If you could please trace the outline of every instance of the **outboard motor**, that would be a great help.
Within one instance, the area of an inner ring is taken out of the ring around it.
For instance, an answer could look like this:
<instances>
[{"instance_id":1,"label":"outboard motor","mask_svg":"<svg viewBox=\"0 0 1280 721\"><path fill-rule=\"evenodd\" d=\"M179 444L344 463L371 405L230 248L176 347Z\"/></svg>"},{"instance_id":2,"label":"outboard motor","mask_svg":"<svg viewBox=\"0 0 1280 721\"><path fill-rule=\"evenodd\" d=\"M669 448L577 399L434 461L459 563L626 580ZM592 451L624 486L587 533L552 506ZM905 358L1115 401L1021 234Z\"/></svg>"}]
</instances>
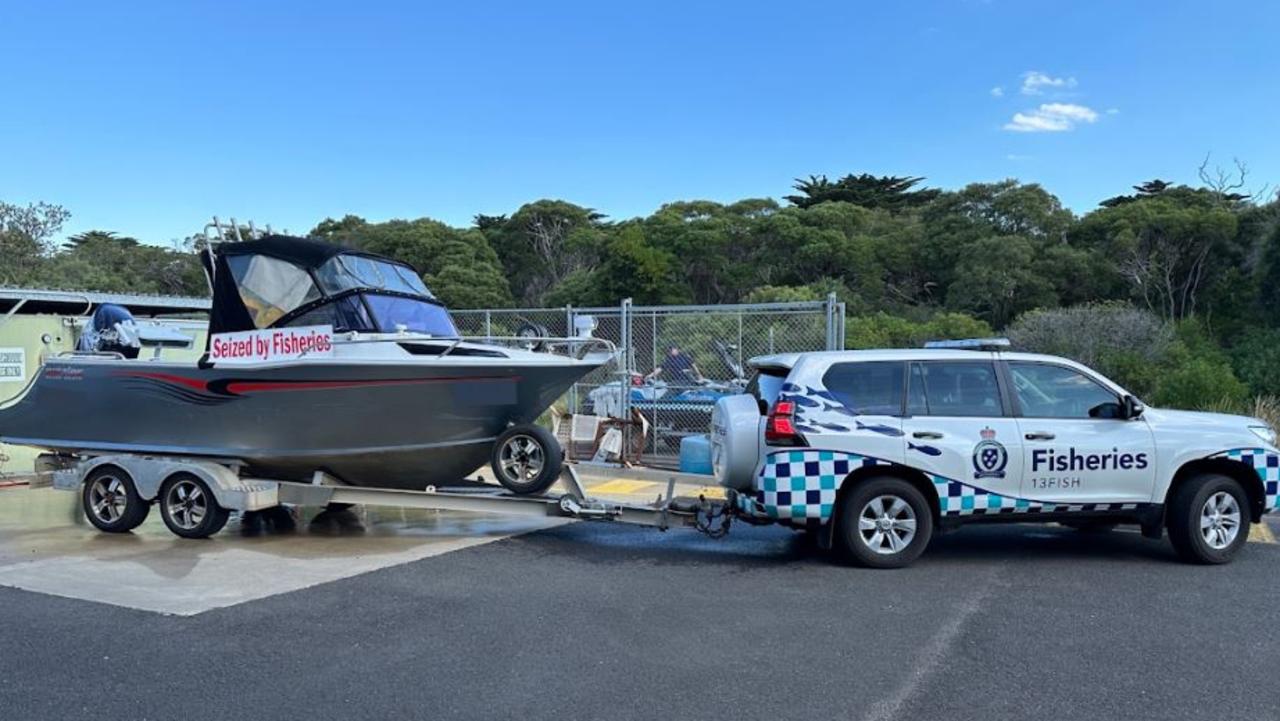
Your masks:
<instances>
[{"instance_id":1,"label":"outboard motor","mask_svg":"<svg viewBox=\"0 0 1280 721\"><path fill-rule=\"evenodd\" d=\"M117 352L130 360L138 357L142 345L139 328L132 314L124 307L113 304L102 304L94 313L77 342L77 350L92 352Z\"/></svg>"}]
</instances>

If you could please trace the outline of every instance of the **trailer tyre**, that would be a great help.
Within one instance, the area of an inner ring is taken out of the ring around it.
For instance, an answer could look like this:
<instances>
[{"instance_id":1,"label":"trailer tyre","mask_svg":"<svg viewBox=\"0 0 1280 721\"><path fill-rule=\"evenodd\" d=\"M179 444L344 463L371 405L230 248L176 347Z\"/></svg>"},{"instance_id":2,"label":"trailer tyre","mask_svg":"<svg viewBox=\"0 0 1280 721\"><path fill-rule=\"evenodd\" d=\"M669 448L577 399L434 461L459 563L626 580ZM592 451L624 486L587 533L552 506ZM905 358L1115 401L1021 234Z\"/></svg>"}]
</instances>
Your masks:
<instances>
[{"instance_id":1,"label":"trailer tyre","mask_svg":"<svg viewBox=\"0 0 1280 721\"><path fill-rule=\"evenodd\" d=\"M512 426L497 438L491 456L491 466L496 478L501 485L514 493L524 495L542 493L557 480L563 466L563 451L558 440L547 429L531 424Z\"/></svg>"},{"instance_id":2,"label":"trailer tyre","mask_svg":"<svg viewBox=\"0 0 1280 721\"><path fill-rule=\"evenodd\" d=\"M109 533L124 533L132 530L143 523L149 514L150 504L139 496L132 478L120 468L115 466L101 466L90 473L85 480L82 491L82 504L86 517L97 529Z\"/></svg>"},{"instance_id":3,"label":"trailer tyre","mask_svg":"<svg viewBox=\"0 0 1280 721\"><path fill-rule=\"evenodd\" d=\"M195 539L208 537L220 531L228 521L230 511L218 505L216 498L205 482L192 474L180 473L169 477L161 486L159 497L162 517L169 530L180 537Z\"/></svg>"},{"instance_id":4,"label":"trailer tyre","mask_svg":"<svg viewBox=\"0 0 1280 721\"><path fill-rule=\"evenodd\" d=\"M847 558L858 565L874 568L898 568L911 564L924 550L932 536L932 517L927 501L921 492L905 480L893 477L877 477L858 483L840 502L836 542Z\"/></svg>"}]
</instances>

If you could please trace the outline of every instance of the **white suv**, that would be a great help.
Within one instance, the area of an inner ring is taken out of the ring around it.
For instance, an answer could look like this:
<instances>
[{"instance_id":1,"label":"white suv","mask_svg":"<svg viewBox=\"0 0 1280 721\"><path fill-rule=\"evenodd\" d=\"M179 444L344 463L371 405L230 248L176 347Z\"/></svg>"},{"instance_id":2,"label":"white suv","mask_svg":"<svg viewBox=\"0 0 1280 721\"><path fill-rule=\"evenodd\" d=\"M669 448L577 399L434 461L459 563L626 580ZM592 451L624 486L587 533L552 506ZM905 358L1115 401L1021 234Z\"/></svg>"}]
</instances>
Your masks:
<instances>
[{"instance_id":1,"label":"white suv","mask_svg":"<svg viewBox=\"0 0 1280 721\"><path fill-rule=\"evenodd\" d=\"M934 528L975 521L1053 521L1084 530L1136 522L1148 537L1160 538L1166 527L1176 551L1189 562L1224 563L1246 543L1251 523L1280 505L1280 457L1274 431L1260 420L1239 416L1146 408L1124 389L1086 367L1059 357L997 351L1007 340L938 343L924 349L798 353L752 359L756 373L746 394L720 399L712 419L713 467L739 512L757 519L818 530L823 548L836 547L861 565L898 568L911 562L926 548Z\"/></svg>"}]
</instances>

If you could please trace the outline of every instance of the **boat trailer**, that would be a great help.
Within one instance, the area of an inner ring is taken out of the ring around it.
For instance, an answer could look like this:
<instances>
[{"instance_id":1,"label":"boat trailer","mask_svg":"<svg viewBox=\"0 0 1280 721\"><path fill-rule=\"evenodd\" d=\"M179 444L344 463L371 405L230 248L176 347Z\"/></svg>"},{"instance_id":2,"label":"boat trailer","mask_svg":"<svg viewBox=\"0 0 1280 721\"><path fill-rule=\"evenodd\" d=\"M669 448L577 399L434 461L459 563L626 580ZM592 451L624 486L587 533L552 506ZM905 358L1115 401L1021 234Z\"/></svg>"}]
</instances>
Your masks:
<instances>
[{"instance_id":1,"label":"boat trailer","mask_svg":"<svg viewBox=\"0 0 1280 721\"><path fill-rule=\"evenodd\" d=\"M31 485L81 493L85 514L101 530L126 532L146 518L146 509L133 513L138 522L105 529L99 522L105 503L130 502L173 504L178 500L169 490L176 481L213 497L210 512L221 514L221 523L197 522L171 507L161 510L165 523L174 534L189 538L208 537L222 528L229 512L259 511L285 504L311 506L335 504L362 505L544 517L555 517L653 527L663 531L673 528L690 528L716 539L726 535L736 514L732 490L725 500L675 495L677 475L668 476L666 492L650 504L623 503L590 497L572 463L564 463L557 485L544 494L518 495L492 484L458 487L428 487L421 491L350 486L324 471L316 471L308 482L242 476L246 464L240 460L125 453L84 456L40 455ZM104 474L125 490L115 498L85 486L92 479L104 478Z\"/></svg>"}]
</instances>

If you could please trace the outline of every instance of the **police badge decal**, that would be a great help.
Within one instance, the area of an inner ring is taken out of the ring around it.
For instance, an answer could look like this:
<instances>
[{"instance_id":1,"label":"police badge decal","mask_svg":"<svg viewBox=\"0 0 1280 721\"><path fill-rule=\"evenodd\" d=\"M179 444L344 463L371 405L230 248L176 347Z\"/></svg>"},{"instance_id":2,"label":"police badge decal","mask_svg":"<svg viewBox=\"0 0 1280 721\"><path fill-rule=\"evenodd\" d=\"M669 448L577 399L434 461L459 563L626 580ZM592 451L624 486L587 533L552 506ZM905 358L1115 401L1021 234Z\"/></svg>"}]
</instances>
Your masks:
<instances>
[{"instance_id":1,"label":"police badge decal","mask_svg":"<svg viewBox=\"0 0 1280 721\"><path fill-rule=\"evenodd\" d=\"M1008 461L1007 451L1003 445L995 440L996 432L989 427L985 427L980 433L983 440L976 445L973 452L974 479L993 478L1001 479L1005 477L1005 471Z\"/></svg>"}]
</instances>

